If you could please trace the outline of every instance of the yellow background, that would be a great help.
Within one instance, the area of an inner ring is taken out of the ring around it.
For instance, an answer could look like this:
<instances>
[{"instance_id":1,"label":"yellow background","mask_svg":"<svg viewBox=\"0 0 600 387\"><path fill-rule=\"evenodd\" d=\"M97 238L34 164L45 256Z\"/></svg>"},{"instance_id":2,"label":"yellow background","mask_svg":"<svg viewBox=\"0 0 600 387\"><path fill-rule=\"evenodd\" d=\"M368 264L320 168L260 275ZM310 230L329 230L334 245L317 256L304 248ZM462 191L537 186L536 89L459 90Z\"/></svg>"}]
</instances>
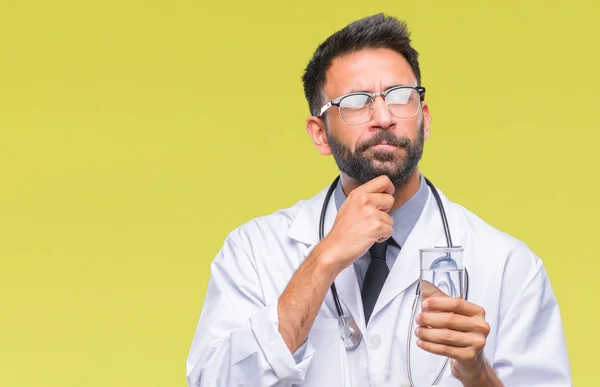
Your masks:
<instances>
[{"instance_id":1,"label":"yellow background","mask_svg":"<svg viewBox=\"0 0 600 387\"><path fill-rule=\"evenodd\" d=\"M521 238L543 258L560 302L576 386L594 386L597 375L598 321L597 273L600 269L597 246L599 140L598 6L586 1L321 1L284 2L276 1L31 1L1 0L0 15L0 386L185 386L185 361L202 303L211 262L228 231L249 219L286 207L323 189L337 173L333 159L319 156L303 129L307 111L299 77L317 44L352 20L384 10L408 21L420 59L433 121L421 169L448 195L499 228Z\"/></svg>"}]
</instances>

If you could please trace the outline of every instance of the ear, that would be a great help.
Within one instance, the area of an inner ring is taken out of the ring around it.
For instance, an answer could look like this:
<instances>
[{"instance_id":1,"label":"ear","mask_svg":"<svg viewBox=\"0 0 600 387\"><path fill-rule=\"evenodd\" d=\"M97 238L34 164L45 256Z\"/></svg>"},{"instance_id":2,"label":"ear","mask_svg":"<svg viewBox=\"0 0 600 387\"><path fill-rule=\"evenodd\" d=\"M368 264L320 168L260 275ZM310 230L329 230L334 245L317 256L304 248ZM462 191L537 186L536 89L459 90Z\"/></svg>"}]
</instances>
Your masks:
<instances>
[{"instance_id":1,"label":"ear","mask_svg":"<svg viewBox=\"0 0 600 387\"><path fill-rule=\"evenodd\" d=\"M426 102L422 102L423 121L424 133L424 139L427 140L429 136L430 132L430 127L431 117L428 105Z\"/></svg>"},{"instance_id":2,"label":"ear","mask_svg":"<svg viewBox=\"0 0 600 387\"><path fill-rule=\"evenodd\" d=\"M328 156L332 154L331 149L328 143L324 121L318 117L312 116L307 119L306 124L306 130L308 134L312 139L315 146L320 153L325 156Z\"/></svg>"}]
</instances>

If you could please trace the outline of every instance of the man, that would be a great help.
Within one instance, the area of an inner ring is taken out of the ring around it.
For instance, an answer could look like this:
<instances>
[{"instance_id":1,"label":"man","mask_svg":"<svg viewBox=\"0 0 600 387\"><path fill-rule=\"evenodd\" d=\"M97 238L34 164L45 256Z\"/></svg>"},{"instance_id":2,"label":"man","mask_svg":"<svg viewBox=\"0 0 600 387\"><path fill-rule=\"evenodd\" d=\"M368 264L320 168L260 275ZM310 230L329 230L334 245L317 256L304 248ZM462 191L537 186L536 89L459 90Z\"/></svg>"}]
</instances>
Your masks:
<instances>
[{"instance_id":1,"label":"man","mask_svg":"<svg viewBox=\"0 0 600 387\"><path fill-rule=\"evenodd\" d=\"M421 82L419 64L405 25L394 18L377 15L354 22L334 34L318 47L302 78L311 114L305 126L319 153L333 155L341 173L324 216L324 238L319 241L319 226L326 189L310 199L270 215L251 220L231 232L213 262L205 301L187 362L187 379L190 386L370 386L431 385L446 357L451 359L437 385L450 386L570 386L571 376L559 309L542 262L524 243L492 227L440 193L454 245L463 246L468 274L468 300L448 297L438 292L423 302L414 329L410 330L411 309L419 277L419 249L447 244L434 192L417 168L429 133L430 114ZM353 318L362 338L356 347L348 349L340 335L340 319L331 289L334 282L344 316ZM407 367L407 345L411 345L411 369Z\"/></svg>"}]
</instances>

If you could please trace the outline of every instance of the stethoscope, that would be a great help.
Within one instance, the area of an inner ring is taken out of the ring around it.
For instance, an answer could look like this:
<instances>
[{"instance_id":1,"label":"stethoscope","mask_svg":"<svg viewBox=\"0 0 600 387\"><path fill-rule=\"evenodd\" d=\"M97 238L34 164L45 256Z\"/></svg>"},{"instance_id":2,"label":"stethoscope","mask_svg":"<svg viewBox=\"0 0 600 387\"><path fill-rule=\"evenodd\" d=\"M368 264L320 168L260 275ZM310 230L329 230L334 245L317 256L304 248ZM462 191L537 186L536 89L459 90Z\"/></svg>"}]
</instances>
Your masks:
<instances>
[{"instance_id":1,"label":"stethoscope","mask_svg":"<svg viewBox=\"0 0 600 387\"><path fill-rule=\"evenodd\" d=\"M334 282L331 286L331 290L337 312L339 317L340 329L340 335L347 350L355 349L360 343L362 339L362 334L353 317L345 316L340 302ZM411 316L407 338L407 360L408 376L411 387L415 387L412 378L410 360L410 350L412 339L412 332L414 324L414 320L417 304L417 300L421 297L420 283L418 283L412 306ZM440 213L444 229L447 245L449 248L453 246L450 232L444 207L438 192L434 185L425 177L424 178L426 183L430 188L436 200ZM320 217L319 228L319 237L321 241L324 237L324 225L327 208L332 195L341 176L337 176L331 184L325 197ZM448 255L437 259L432 265L437 267L443 265L455 265L454 260ZM449 361L449 357L446 357L442 366L430 386L435 385L443 373ZM468 296L468 273L465 267L465 301ZM452 280L445 284L450 287L450 291L456 292Z\"/></svg>"}]
</instances>

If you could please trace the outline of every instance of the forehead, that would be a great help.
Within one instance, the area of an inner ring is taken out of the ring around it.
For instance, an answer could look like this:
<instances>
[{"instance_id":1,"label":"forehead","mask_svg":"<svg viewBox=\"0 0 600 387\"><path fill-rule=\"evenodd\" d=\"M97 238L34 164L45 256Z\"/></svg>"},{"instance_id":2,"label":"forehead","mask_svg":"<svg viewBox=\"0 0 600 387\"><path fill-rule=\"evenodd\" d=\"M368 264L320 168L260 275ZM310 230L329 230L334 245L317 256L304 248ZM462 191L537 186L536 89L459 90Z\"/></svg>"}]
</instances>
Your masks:
<instances>
[{"instance_id":1,"label":"forehead","mask_svg":"<svg viewBox=\"0 0 600 387\"><path fill-rule=\"evenodd\" d=\"M406 59L401 54L389 49L370 49L368 50L361 50L346 56L335 58L326 73L327 79L324 90L327 98L331 99L352 91L364 91L377 92L396 85L406 85L417 86L415 75Z\"/></svg>"}]
</instances>

